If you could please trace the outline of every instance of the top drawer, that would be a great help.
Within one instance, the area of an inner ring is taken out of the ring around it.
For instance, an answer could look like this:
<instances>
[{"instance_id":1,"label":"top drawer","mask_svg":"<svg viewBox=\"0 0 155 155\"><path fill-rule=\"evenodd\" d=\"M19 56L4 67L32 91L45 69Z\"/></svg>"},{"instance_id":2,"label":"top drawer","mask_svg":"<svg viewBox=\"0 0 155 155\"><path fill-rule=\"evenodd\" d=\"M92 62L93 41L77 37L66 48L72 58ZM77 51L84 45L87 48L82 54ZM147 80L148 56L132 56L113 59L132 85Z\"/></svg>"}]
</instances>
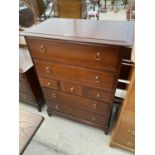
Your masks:
<instances>
[{"instance_id":1,"label":"top drawer","mask_svg":"<svg viewBox=\"0 0 155 155\"><path fill-rule=\"evenodd\" d=\"M47 39L31 38L31 37L27 39L32 56L32 57L37 58L44 60L47 60L55 62L61 63L86 67L91 68L104 70L115 71L117 70L120 59L121 49L120 47L95 45L89 44L81 44L69 43L58 41L56 41Z\"/></svg>"}]
</instances>

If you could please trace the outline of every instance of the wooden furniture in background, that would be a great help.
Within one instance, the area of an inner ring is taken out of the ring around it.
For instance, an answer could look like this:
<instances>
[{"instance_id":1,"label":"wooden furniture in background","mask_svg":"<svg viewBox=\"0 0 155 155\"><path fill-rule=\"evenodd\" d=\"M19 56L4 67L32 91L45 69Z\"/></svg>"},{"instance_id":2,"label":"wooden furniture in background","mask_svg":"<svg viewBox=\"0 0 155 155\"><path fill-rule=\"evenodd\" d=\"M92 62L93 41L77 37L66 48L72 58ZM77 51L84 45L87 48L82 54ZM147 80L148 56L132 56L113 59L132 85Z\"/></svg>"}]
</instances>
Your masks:
<instances>
[{"instance_id":1,"label":"wooden furniture in background","mask_svg":"<svg viewBox=\"0 0 155 155\"><path fill-rule=\"evenodd\" d=\"M85 0L57 0L57 7L58 13L58 17L63 18L76 18L74 19L86 18L86 13L87 11L86 4Z\"/></svg>"},{"instance_id":2,"label":"wooden furniture in background","mask_svg":"<svg viewBox=\"0 0 155 155\"><path fill-rule=\"evenodd\" d=\"M106 134L108 133L109 121L113 104L113 100L115 93L118 77L122 60L123 46L132 46L132 37L133 31L132 23L128 22L106 21L99 21L74 19L49 19L37 26L30 28L21 34L25 36L39 79L40 83L43 89L48 107L48 114L50 115L53 113L81 122L104 129Z\"/></svg>"},{"instance_id":3,"label":"wooden furniture in background","mask_svg":"<svg viewBox=\"0 0 155 155\"><path fill-rule=\"evenodd\" d=\"M42 0L21 0L23 1L30 5L31 6L32 6L35 12L36 17L39 18L41 21L40 17L41 18L42 15L44 15L45 20L46 18L45 12L45 8L44 1Z\"/></svg>"},{"instance_id":4,"label":"wooden furniture in background","mask_svg":"<svg viewBox=\"0 0 155 155\"><path fill-rule=\"evenodd\" d=\"M19 116L19 154L21 155L24 151L31 140L36 132L40 126L44 119L42 116L30 113L31 112L21 111L20 109Z\"/></svg>"},{"instance_id":5,"label":"wooden furniture in background","mask_svg":"<svg viewBox=\"0 0 155 155\"><path fill-rule=\"evenodd\" d=\"M39 82L37 78L36 73L34 69L34 67L30 56L29 53L28 49L26 47L22 47L20 48L19 49L19 68L19 101L22 102L28 103L37 107L39 112L40 110L41 112L41 107L44 101L44 99L40 86Z\"/></svg>"},{"instance_id":6,"label":"wooden furniture in background","mask_svg":"<svg viewBox=\"0 0 155 155\"><path fill-rule=\"evenodd\" d=\"M127 94L126 95L123 105L121 108L121 110L117 121L115 125L113 130L111 139L110 144L110 146L120 147L131 151L134 151L135 147L135 75L133 70L132 72L131 79Z\"/></svg>"}]
</instances>

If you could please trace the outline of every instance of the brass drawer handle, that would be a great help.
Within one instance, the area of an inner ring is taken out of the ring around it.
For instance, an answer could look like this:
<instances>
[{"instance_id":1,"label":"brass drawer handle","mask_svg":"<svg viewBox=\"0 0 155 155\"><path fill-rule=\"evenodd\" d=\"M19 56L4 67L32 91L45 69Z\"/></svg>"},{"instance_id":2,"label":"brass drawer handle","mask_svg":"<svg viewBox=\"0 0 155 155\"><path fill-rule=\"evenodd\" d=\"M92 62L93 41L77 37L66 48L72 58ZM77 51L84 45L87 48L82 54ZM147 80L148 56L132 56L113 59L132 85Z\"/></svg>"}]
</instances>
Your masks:
<instances>
[{"instance_id":1,"label":"brass drawer handle","mask_svg":"<svg viewBox=\"0 0 155 155\"><path fill-rule=\"evenodd\" d=\"M26 95L24 94L22 95L24 99L26 99Z\"/></svg>"},{"instance_id":2,"label":"brass drawer handle","mask_svg":"<svg viewBox=\"0 0 155 155\"><path fill-rule=\"evenodd\" d=\"M101 56L100 52L97 52L95 56L95 60L97 60L97 61L101 60Z\"/></svg>"},{"instance_id":3,"label":"brass drawer handle","mask_svg":"<svg viewBox=\"0 0 155 155\"><path fill-rule=\"evenodd\" d=\"M134 130L132 129L128 129L128 133L129 133L134 136L135 134Z\"/></svg>"},{"instance_id":4,"label":"brass drawer handle","mask_svg":"<svg viewBox=\"0 0 155 155\"><path fill-rule=\"evenodd\" d=\"M56 98L57 97L56 93L52 93L52 98Z\"/></svg>"},{"instance_id":5,"label":"brass drawer handle","mask_svg":"<svg viewBox=\"0 0 155 155\"><path fill-rule=\"evenodd\" d=\"M95 79L96 83L99 83L100 81L98 76L96 76Z\"/></svg>"},{"instance_id":6,"label":"brass drawer handle","mask_svg":"<svg viewBox=\"0 0 155 155\"><path fill-rule=\"evenodd\" d=\"M50 86L52 84L49 82L48 81L47 86Z\"/></svg>"},{"instance_id":7,"label":"brass drawer handle","mask_svg":"<svg viewBox=\"0 0 155 155\"><path fill-rule=\"evenodd\" d=\"M96 121L96 117L94 116L93 115L91 119L94 121Z\"/></svg>"},{"instance_id":8,"label":"brass drawer handle","mask_svg":"<svg viewBox=\"0 0 155 155\"><path fill-rule=\"evenodd\" d=\"M50 67L48 65L45 69L45 70L47 73L51 73Z\"/></svg>"},{"instance_id":9,"label":"brass drawer handle","mask_svg":"<svg viewBox=\"0 0 155 155\"><path fill-rule=\"evenodd\" d=\"M73 92L74 90L73 86L72 88L71 86L70 91Z\"/></svg>"},{"instance_id":10,"label":"brass drawer handle","mask_svg":"<svg viewBox=\"0 0 155 155\"><path fill-rule=\"evenodd\" d=\"M39 50L41 52L45 52L46 50L46 49L44 45L40 45Z\"/></svg>"},{"instance_id":11,"label":"brass drawer handle","mask_svg":"<svg viewBox=\"0 0 155 155\"><path fill-rule=\"evenodd\" d=\"M101 98L99 97L102 95L98 94L96 96L97 98Z\"/></svg>"},{"instance_id":12,"label":"brass drawer handle","mask_svg":"<svg viewBox=\"0 0 155 155\"><path fill-rule=\"evenodd\" d=\"M96 106L98 105L94 104L92 106L93 109L96 109Z\"/></svg>"},{"instance_id":13,"label":"brass drawer handle","mask_svg":"<svg viewBox=\"0 0 155 155\"><path fill-rule=\"evenodd\" d=\"M59 106L57 105L55 106L56 110L59 110Z\"/></svg>"}]
</instances>

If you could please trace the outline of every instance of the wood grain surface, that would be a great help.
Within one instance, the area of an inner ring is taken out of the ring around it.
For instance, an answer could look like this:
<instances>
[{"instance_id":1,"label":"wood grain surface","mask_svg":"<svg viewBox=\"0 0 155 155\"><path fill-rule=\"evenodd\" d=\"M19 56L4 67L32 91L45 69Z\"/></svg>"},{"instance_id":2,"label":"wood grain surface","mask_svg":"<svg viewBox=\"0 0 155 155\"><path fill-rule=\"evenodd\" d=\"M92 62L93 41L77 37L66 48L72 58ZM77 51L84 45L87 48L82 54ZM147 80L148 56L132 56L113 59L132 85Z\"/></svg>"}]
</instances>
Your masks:
<instances>
[{"instance_id":1,"label":"wood grain surface","mask_svg":"<svg viewBox=\"0 0 155 155\"><path fill-rule=\"evenodd\" d=\"M24 111L20 111L19 116L20 116L19 121L19 154L22 154L25 149L33 137L37 130L40 126L43 121L44 118L42 116L30 113L31 112Z\"/></svg>"}]
</instances>

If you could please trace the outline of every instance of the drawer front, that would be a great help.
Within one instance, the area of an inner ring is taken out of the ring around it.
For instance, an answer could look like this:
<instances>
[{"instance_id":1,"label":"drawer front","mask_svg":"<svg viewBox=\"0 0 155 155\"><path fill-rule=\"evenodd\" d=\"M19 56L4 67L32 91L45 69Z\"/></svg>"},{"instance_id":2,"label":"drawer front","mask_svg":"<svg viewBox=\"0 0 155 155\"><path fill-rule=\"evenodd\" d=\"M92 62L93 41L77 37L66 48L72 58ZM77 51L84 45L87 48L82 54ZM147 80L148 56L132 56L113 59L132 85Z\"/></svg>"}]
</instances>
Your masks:
<instances>
[{"instance_id":1,"label":"drawer front","mask_svg":"<svg viewBox=\"0 0 155 155\"><path fill-rule=\"evenodd\" d=\"M29 93L31 93L31 90L26 82L27 81L19 81L19 90L22 91Z\"/></svg>"},{"instance_id":2,"label":"drawer front","mask_svg":"<svg viewBox=\"0 0 155 155\"><path fill-rule=\"evenodd\" d=\"M77 108L84 109L92 112L102 114L100 115L105 115L105 116L110 112L110 108L109 104L102 102L97 102L97 101L82 97L73 95L67 93L59 92L55 90L44 88L45 97L48 99L52 100L52 101L60 103L66 105L71 106Z\"/></svg>"},{"instance_id":3,"label":"drawer front","mask_svg":"<svg viewBox=\"0 0 155 155\"><path fill-rule=\"evenodd\" d=\"M80 66L97 69L102 69L100 70L106 69L112 71L116 71L118 66L118 62L120 61L120 47L105 46L80 44L68 43L54 41L47 39L28 38L28 41L32 55L34 58L38 58L44 60L49 60L55 62L67 64Z\"/></svg>"},{"instance_id":4,"label":"drawer front","mask_svg":"<svg viewBox=\"0 0 155 155\"><path fill-rule=\"evenodd\" d=\"M106 120L107 118L101 115L99 115L86 111L76 108L60 104L55 103L48 100L47 102L48 106L49 109L60 112L65 114L70 115L74 117L82 119L87 121L92 122L95 124L104 125L102 126L106 125Z\"/></svg>"},{"instance_id":5,"label":"drawer front","mask_svg":"<svg viewBox=\"0 0 155 155\"><path fill-rule=\"evenodd\" d=\"M116 75L112 72L104 72L87 69L70 66L60 64L43 62L44 61L39 61L35 60L35 64L37 68L37 71L40 76L45 76L50 78L56 78L64 80L69 80L71 81L80 82L84 85L95 87L101 89L112 90L114 86L115 76Z\"/></svg>"},{"instance_id":6,"label":"drawer front","mask_svg":"<svg viewBox=\"0 0 155 155\"><path fill-rule=\"evenodd\" d=\"M86 87L85 89L87 90L85 92L87 97L100 101L106 101L104 102L112 103L113 101L113 93L110 93L108 92L95 89Z\"/></svg>"},{"instance_id":7,"label":"drawer front","mask_svg":"<svg viewBox=\"0 0 155 155\"><path fill-rule=\"evenodd\" d=\"M83 87L79 85L67 82L61 81L60 82L60 87L61 91L62 91L73 94L82 96L83 94Z\"/></svg>"},{"instance_id":8,"label":"drawer front","mask_svg":"<svg viewBox=\"0 0 155 155\"><path fill-rule=\"evenodd\" d=\"M41 86L49 88L58 89L58 81L54 79L50 79L42 78L40 76L39 81L40 79Z\"/></svg>"},{"instance_id":9,"label":"drawer front","mask_svg":"<svg viewBox=\"0 0 155 155\"><path fill-rule=\"evenodd\" d=\"M31 103L33 104L36 104L36 102L32 96L32 95L21 92L19 94L19 101L23 102L21 101Z\"/></svg>"},{"instance_id":10,"label":"drawer front","mask_svg":"<svg viewBox=\"0 0 155 155\"><path fill-rule=\"evenodd\" d=\"M121 121L117 130L117 133L115 137L114 136L114 141L122 145L130 148L134 150L135 148L135 123L134 121L135 117L133 112L128 111L124 111L124 113L122 117Z\"/></svg>"}]
</instances>

